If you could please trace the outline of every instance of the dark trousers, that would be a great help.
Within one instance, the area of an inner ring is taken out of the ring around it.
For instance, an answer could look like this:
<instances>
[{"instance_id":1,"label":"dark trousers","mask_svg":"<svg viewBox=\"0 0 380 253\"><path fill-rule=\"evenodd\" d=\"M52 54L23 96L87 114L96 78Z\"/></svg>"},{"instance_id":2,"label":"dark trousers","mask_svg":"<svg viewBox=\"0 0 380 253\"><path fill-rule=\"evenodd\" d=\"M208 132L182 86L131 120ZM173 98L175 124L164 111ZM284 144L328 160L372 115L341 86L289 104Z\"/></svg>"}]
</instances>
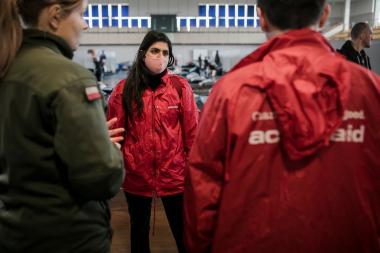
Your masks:
<instances>
[{"instance_id":1,"label":"dark trousers","mask_svg":"<svg viewBox=\"0 0 380 253\"><path fill-rule=\"evenodd\" d=\"M135 195L125 192L126 199L128 204L128 209L130 217L131 231L130 237L131 245L131 253L150 253L149 240L150 222L152 198L151 197L147 197ZM169 224L176 243L177 247L179 253L185 253L183 238L183 194L176 194L176 195L161 197Z\"/></svg>"}]
</instances>

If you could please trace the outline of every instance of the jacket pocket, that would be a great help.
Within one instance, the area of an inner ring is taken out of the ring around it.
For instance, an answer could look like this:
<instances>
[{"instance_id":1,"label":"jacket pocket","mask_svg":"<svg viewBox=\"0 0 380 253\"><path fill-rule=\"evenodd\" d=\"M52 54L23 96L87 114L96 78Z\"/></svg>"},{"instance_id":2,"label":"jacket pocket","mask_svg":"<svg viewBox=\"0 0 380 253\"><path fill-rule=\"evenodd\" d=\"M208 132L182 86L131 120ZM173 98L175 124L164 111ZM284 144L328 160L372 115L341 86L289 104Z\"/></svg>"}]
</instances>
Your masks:
<instances>
[{"instance_id":1,"label":"jacket pocket","mask_svg":"<svg viewBox=\"0 0 380 253\"><path fill-rule=\"evenodd\" d=\"M160 118L163 123L167 126L171 127L172 128L176 126L179 120L180 113L180 109L178 105L168 105L166 106L160 107L159 112Z\"/></svg>"}]
</instances>

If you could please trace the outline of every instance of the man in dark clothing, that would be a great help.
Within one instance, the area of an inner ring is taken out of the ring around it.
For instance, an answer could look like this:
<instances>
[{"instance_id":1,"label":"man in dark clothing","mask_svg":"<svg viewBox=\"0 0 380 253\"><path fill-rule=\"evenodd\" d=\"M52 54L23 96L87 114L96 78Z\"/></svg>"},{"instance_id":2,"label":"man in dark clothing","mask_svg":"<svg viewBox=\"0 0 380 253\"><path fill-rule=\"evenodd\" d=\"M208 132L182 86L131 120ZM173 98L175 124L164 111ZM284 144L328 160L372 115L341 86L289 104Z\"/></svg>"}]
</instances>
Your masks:
<instances>
[{"instance_id":1,"label":"man in dark clothing","mask_svg":"<svg viewBox=\"0 0 380 253\"><path fill-rule=\"evenodd\" d=\"M105 73L105 70L107 58L103 49L102 52L99 58L99 61L101 73L101 79L102 79Z\"/></svg>"},{"instance_id":2,"label":"man in dark clothing","mask_svg":"<svg viewBox=\"0 0 380 253\"><path fill-rule=\"evenodd\" d=\"M368 24L363 22L359 22L352 27L351 34L351 40L347 40L343 45L341 49L336 50L343 55L349 60L353 62L361 65L371 70L371 66L369 56L365 53L364 48L370 48L372 39L372 30Z\"/></svg>"},{"instance_id":3,"label":"man in dark clothing","mask_svg":"<svg viewBox=\"0 0 380 253\"><path fill-rule=\"evenodd\" d=\"M101 61L97 59L95 51L93 49L89 49L87 52L91 57L93 61L94 65L94 69L88 69L92 72L93 72L98 82L101 81L102 74L102 70Z\"/></svg>"}]
</instances>

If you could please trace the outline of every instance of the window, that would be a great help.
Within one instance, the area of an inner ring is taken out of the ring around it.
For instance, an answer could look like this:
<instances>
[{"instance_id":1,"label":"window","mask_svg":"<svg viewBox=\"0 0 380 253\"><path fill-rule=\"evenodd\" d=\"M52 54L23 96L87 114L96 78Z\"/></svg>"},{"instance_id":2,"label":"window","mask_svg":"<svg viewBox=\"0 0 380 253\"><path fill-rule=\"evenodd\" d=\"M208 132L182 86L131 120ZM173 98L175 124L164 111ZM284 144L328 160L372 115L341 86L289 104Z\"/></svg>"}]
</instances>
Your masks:
<instances>
[{"instance_id":1,"label":"window","mask_svg":"<svg viewBox=\"0 0 380 253\"><path fill-rule=\"evenodd\" d=\"M109 27L110 26L109 23L109 19L103 19L102 22L103 27Z\"/></svg>"},{"instance_id":2,"label":"window","mask_svg":"<svg viewBox=\"0 0 380 253\"><path fill-rule=\"evenodd\" d=\"M198 4L198 16L194 17L177 17L177 30L181 27L186 27L190 30L190 27L233 27L256 27L260 25L256 10L256 5L250 4L225 4L212 3L208 4ZM151 28L151 17L129 17L129 4L121 3L113 3L111 4L89 4L84 14L84 18L88 24L90 28L95 27L103 28L104 27L126 27Z\"/></svg>"},{"instance_id":3,"label":"window","mask_svg":"<svg viewBox=\"0 0 380 253\"><path fill-rule=\"evenodd\" d=\"M108 6L107 5L103 5L102 8L102 17L104 18L105 17L109 17Z\"/></svg>"},{"instance_id":4,"label":"window","mask_svg":"<svg viewBox=\"0 0 380 253\"><path fill-rule=\"evenodd\" d=\"M254 6L248 6L248 17L254 17L254 13L255 11Z\"/></svg>"},{"instance_id":5,"label":"window","mask_svg":"<svg viewBox=\"0 0 380 253\"><path fill-rule=\"evenodd\" d=\"M99 10L98 5L93 5L92 8L92 17L99 17Z\"/></svg>"},{"instance_id":6,"label":"window","mask_svg":"<svg viewBox=\"0 0 380 253\"><path fill-rule=\"evenodd\" d=\"M211 27L215 27L216 25L216 19L214 18L210 18L209 21L209 26Z\"/></svg>"},{"instance_id":7,"label":"window","mask_svg":"<svg viewBox=\"0 0 380 253\"><path fill-rule=\"evenodd\" d=\"M124 6L126 5L122 6L121 7L121 13L122 11L121 16L123 17L127 17L129 15L128 12L128 6Z\"/></svg>"},{"instance_id":8,"label":"window","mask_svg":"<svg viewBox=\"0 0 380 253\"><path fill-rule=\"evenodd\" d=\"M116 5L112 5L111 9L112 7L112 12L111 16L114 17L118 17L119 15L118 10L118 6Z\"/></svg>"},{"instance_id":9,"label":"window","mask_svg":"<svg viewBox=\"0 0 380 253\"><path fill-rule=\"evenodd\" d=\"M229 19L229 23L228 21L229 27L234 27L235 25L235 20L233 19Z\"/></svg>"},{"instance_id":10,"label":"window","mask_svg":"<svg viewBox=\"0 0 380 253\"><path fill-rule=\"evenodd\" d=\"M146 28L148 28L148 19L142 19L141 22L141 27Z\"/></svg>"},{"instance_id":11,"label":"window","mask_svg":"<svg viewBox=\"0 0 380 253\"><path fill-rule=\"evenodd\" d=\"M186 27L187 23L187 19L183 19L185 18L181 19L180 20L180 26L182 27Z\"/></svg>"},{"instance_id":12,"label":"window","mask_svg":"<svg viewBox=\"0 0 380 253\"><path fill-rule=\"evenodd\" d=\"M223 19L219 19L219 27L225 27L226 22L225 21L227 20Z\"/></svg>"},{"instance_id":13,"label":"window","mask_svg":"<svg viewBox=\"0 0 380 253\"><path fill-rule=\"evenodd\" d=\"M216 6L209 6L209 15L207 16L211 17L215 17L216 15Z\"/></svg>"},{"instance_id":14,"label":"window","mask_svg":"<svg viewBox=\"0 0 380 253\"><path fill-rule=\"evenodd\" d=\"M205 26L205 22L203 21L203 17L208 18L208 24L206 20L206 27L233 27L237 26L242 27L247 27L249 23L251 27L255 25L255 5L221 4L223 5L215 4L203 4L199 6L199 26Z\"/></svg>"},{"instance_id":15,"label":"window","mask_svg":"<svg viewBox=\"0 0 380 253\"><path fill-rule=\"evenodd\" d=\"M199 16L201 17L205 17L206 15L206 6L204 5L200 5L199 8Z\"/></svg>"},{"instance_id":16,"label":"window","mask_svg":"<svg viewBox=\"0 0 380 253\"><path fill-rule=\"evenodd\" d=\"M202 4L198 5L198 17L177 17L178 30L181 27L187 27L188 31L192 27L256 27L259 25L259 20L258 16L256 12L256 5L242 4L221 4L214 3L210 4ZM187 22L187 19L190 19L190 23Z\"/></svg>"},{"instance_id":17,"label":"window","mask_svg":"<svg viewBox=\"0 0 380 253\"><path fill-rule=\"evenodd\" d=\"M219 17L225 17L226 13L224 4L223 6L219 6Z\"/></svg>"},{"instance_id":18,"label":"window","mask_svg":"<svg viewBox=\"0 0 380 253\"><path fill-rule=\"evenodd\" d=\"M243 5L239 5L238 8L238 16L241 17L245 17L245 6Z\"/></svg>"},{"instance_id":19,"label":"window","mask_svg":"<svg viewBox=\"0 0 380 253\"><path fill-rule=\"evenodd\" d=\"M84 17L88 24L90 28L95 27L103 28L104 27L121 27L128 26L129 20L128 22L129 16L129 6L125 4L89 4L85 12Z\"/></svg>"},{"instance_id":20,"label":"window","mask_svg":"<svg viewBox=\"0 0 380 253\"><path fill-rule=\"evenodd\" d=\"M138 27L138 19L133 19L131 20L132 22L132 27Z\"/></svg>"},{"instance_id":21,"label":"window","mask_svg":"<svg viewBox=\"0 0 380 253\"><path fill-rule=\"evenodd\" d=\"M228 11L228 16L231 17L235 17L235 6L229 6Z\"/></svg>"},{"instance_id":22,"label":"window","mask_svg":"<svg viewBox=\"0 0 380 253\"><path fill-rule=\"evenodd\" d=\"M125 19L121 21L122 25L122 27L128 27L129 25L129 20Z\"/></svg>"}]
</instances>

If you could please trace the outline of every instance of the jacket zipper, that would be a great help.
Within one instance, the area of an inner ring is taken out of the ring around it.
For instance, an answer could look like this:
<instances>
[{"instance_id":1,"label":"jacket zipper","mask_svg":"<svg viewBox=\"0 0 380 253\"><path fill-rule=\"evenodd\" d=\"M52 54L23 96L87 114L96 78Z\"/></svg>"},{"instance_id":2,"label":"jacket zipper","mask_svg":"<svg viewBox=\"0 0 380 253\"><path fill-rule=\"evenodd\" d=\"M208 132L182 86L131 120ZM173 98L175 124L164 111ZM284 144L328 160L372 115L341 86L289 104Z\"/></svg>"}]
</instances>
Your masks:
<instances>
[{"instance_id":1,"label":"jacket zipper","mask_svg":"<svg viewBox=\"0 0 380 253\"><path fill-rule=\"evenodd\" d=\"M155 142L154 125L154 121L155 105L154 90L152 93L152 103L151 124L152 145L152 151L153 155L152 164L153 184L153 193L156 193L156 178L157 174L156 167L156 153Z\"/></svg>"},{"instance_id":2,"label":"jacket zipper","mask_svg":"<svg viewBox=\"0 0 380 253\"><path fill-rule=\"evenodd\" d=\"M152 150L153 155L152 164L153 184L152 196L153 208L153 216L152 233L153 237L155 234L155 230L156 210L156 206L157 192L156 188L157 186L157 182L156 157L155 138L154 130L155 132L154 123L155 103L155 91L152 91L152 111L151 116L152 124L151 130L152 138Z\"/></svg>"}]
</instances>

